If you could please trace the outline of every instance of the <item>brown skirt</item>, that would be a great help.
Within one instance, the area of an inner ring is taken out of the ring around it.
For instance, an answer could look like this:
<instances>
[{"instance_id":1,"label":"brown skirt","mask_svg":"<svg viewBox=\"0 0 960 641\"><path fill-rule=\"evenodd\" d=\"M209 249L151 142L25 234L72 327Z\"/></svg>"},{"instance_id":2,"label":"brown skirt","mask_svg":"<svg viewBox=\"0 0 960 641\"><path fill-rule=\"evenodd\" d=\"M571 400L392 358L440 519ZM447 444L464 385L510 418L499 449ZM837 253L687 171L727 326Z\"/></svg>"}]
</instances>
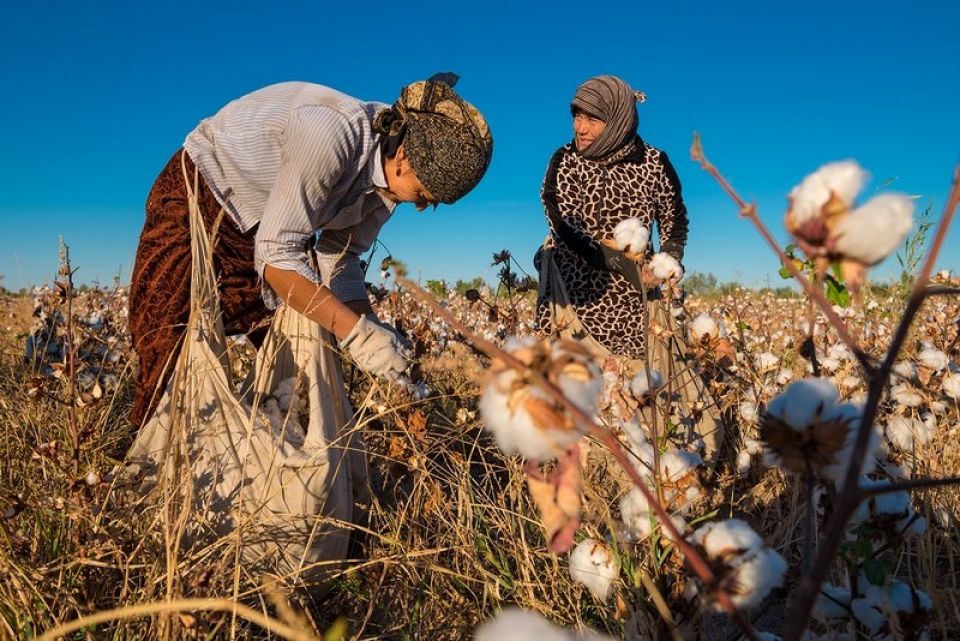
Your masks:
<instances>
[{"instance_id":1,"label":"brown skirt","mask_svg":"<svg viewBox=\"0 0 960 641\"><path fill-rule=\"evenodd\" d=\"M186 185L183 173L183 162L192 181L195 165L182 150L178 149L155 181L146 204L146 221L141 234L131 281L129 304L129 332L140 364L135 382L134 404L128 418L138 427L153 411L165 388L177 357L190 313L191 243ZM260 282L254 266L254 241L256 227L242 234L229 215L224 214L217 230L213 261L218 280L222 318L226 335L247 333L271 314L262 301ZM200 176L197 192L203 219L209 232L223 209ZM261 343L264 332L260 331L249 335L256 345Z\"/></svg>"}]
</instances>

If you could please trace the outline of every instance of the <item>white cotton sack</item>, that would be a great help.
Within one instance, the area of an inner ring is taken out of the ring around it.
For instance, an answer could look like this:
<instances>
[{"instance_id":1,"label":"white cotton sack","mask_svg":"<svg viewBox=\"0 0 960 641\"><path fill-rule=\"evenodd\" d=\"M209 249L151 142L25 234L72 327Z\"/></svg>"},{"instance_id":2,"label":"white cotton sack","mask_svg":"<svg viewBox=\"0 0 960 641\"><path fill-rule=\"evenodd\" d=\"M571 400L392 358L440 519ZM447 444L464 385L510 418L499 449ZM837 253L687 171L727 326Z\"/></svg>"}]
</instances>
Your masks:
<instances>
[{"instance_id":1,"label":"white cotton sack","mask_svg":"<svg viewBox=\"0 0 960 641\"><path fill-rule=\"evenodd\" d=\"M611 588L619 573L619 567L617 562L608 546L591 538L586 538L575 547L569 556L569 572L572 579L586 587L594 597L602 601L606 601Z\"/></svg>"},{"instance_id":2,"label":"white cotton sack","mask_svg":"<svg viewBox=\"0 0 960 641\"><path fill-rule=\"evenodd\" d=\"M643 253L646 249L649 240L650 234L649 228L644 225L639 219L634 217L626 219L617 224L613 231L615 244L618 250L636 254Z\"/></svg>"}]
</instances>

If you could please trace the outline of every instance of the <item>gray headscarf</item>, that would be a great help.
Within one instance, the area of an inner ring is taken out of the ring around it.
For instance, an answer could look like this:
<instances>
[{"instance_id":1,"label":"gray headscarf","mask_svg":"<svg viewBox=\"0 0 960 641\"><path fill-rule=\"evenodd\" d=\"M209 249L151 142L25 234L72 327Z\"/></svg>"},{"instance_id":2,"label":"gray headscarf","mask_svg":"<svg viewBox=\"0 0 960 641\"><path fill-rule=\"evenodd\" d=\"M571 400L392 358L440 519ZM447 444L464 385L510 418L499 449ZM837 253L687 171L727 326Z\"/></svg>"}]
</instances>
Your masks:
<instances>
[{"instance_id":1,"label":"gray headscarf","mask_svg":"<svg viewBox=\"0 0 960 641\"><path fill-rule=\"evenodd\" d=\"M645 93L638 91L634 91L626 82L614 76L605 75L592 78L580 85L571 104L571 112L581 110L604 121L605 126L600 136L581 153L584 157L594 159L603 158L634 139L637 134L638 122L636 103L645 101Z\"/></svg>"}]
</instances>

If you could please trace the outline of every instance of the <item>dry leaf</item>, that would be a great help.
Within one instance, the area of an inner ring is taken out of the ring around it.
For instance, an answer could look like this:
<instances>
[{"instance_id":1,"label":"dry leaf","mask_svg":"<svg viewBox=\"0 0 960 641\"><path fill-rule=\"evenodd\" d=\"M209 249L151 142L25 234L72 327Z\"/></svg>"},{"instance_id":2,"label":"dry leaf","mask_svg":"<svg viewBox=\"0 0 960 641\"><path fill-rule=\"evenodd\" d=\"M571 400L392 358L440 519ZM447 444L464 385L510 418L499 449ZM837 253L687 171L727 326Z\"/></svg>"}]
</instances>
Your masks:
<instances>
[{"instance_id":1,"label":"dry leaf","mask_svg":"<svg viewBox=\"0 0 960 641\"><path fill-rule=\"evenodd\" d=\"M426 429L428 421L426 415L423 411L418 409L409 416L408 423L408 432L418 440L422 442L426 440Z\"/></svg>"},{"instance_id":2,"label":"dry leaf","mask_svg":"<svg viewBox=\"0 0 960 641\"><path fill-rule=\"evenodd\" d=\"M581 500L581 473L579 459L579 446L574 444L558 461L558 467L545 477L541 475L535 463L528 463L526 467L527 481L531 496L541 512L541 519L545 529L549 549L556 553L563 553L570 550L574 543L574 534L579 525L579 519Z\"/></svg>"}]
</instances>

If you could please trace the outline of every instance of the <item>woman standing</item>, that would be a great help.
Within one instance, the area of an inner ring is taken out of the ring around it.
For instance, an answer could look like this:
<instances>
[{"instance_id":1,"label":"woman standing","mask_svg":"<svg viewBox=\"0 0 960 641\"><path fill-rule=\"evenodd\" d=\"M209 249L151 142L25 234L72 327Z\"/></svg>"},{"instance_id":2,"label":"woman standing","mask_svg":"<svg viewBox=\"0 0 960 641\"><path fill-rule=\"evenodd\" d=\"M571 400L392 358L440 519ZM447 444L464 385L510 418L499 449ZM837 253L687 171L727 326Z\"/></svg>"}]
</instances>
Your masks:
<instances>
[{"instance_id":1,"label":"woman standing","mask_svg":"<svg viewBox=\"0 0 960 641\"><path fill-rule=\"evenodd\" d=\"M623 80L613 76L599 76L580 85L571 105L574 140L556 151L550 161L542 189L542 197L551 233L537 257L542 283L538 303L538 322L542 332L574 335L600 354L638 360L644 356L646 306L639 285L652 289L659 283L645 266L640 284L630 262L608 251L603 241L613 238L616 225L630 218L637 218L649 231L655 222L659 231L660 249L681 263L687 236L687 213L682 199L679 179L665 152L646 143L638 134L636 104L644 95L631 89Z\"/></svg>"},{"instance_id":2,"label":"woman standing","mask_svg":"<svg viewBox=\"0 0 960 641\"><path fill-rule=\"evenodd\" d=\"M536 258L540 281L537 316L541 332L578 339L610 367L631 377L645 367L660 371L668 382L670 422L684 431L688 442L702 439L707 460L714 459L720 444L716 405L696 370L684 354L666 302L657 288L664 283L650 270L651 242L637 256L612 249L616 226L630 218L642 237L651 238L654 223L659 233L659 253L668 255L667 262L675 262L671 286L682 277L682 259L687 238L688 222L679 179L665 152L645 142L638 134L636 104L645 98L616 76L598 76L580 85L572 102L574 139L552 155L542 189L542 198L551 232ZM643 419L646 424L657 420L648 408ZM648 331L648 326L658 326L660 331Z\"/></svg>"},{"instance_id":3,"label":"woman standing","mask_svg":"<svg viewBox=\"0 0 960 641\"><path fill-rule=\"evenodd\" d=\"M166 386L190 313L191 256L187 181L195 182L206 227L216 239L213 262L218 278L223 324L227 334L251 333L282 301L331 332L359 367L377 376L398 378L409 365L404 340L394 328L377 320L367 297L358 254L368 250L399 202L412 202L420 211L429 205L453 203L474 188L484 174L492 155L492 139L483 115L454 91L455 74L441 74L405 87L394 105L360 100L323 86L299 82L276 84L237 99L200 124L188 135L182 149L175 153L151 189L131 283L129 327L139 363L131 421L138 426L151 414ZM319 272L311 265L310 250L314 248ZM249 335L256 344L264 335L255 331Z\"/></svg>"}]
</instances>

